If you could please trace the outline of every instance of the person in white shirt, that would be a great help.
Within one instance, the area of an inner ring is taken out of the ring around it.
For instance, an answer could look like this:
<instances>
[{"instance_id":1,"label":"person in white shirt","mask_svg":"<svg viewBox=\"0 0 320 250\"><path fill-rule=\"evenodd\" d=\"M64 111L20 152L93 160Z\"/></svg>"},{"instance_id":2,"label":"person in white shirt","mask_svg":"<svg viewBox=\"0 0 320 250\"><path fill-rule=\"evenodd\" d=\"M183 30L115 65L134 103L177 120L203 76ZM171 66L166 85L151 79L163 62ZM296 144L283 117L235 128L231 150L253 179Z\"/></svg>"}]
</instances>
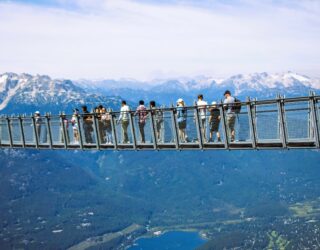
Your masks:
<instances>
[{"instance_id":1,"label":"person in white shirt","mask_svg":"<svg viewBox=\"0 0 320 250\"><path fill-rule=\"evenodd\" d=\"M234 106L235 98L231 96L231 92L228 90L226 90L224 94L225 99L224 102L224 108L226 111L226 121L227 133L228 137L231 142L234 142L235 136L235 128L234 130L235 125L235 121L236 115L234 111Z\"/></svg>"},{"instance_id":2,"label":"person in white shirt","mask_svg":"<svg viewBox=\"0 0 320 250\"><path fill-rule=\"evenodd\" d=\"M73 132L74 144L78 144L79 142L79 134L78 121L79 111L76 107L73 111L73 114L71 119L71 123Z\"/></svg>"},{"instance_id":3,"label":"person in white shirt","mask_svg":"<svg viewBox=\"0 0 320 250\"><path fill-rule=\"evenodd\" d=\"M118 122L121 123L122 131L122 143L130 143L129 139L128 134L129 119L129 115L130 109L128 105L127 106L126 101L123 100L121 105L122 105L120 112L120 115L118 119Z\"/></svg>"},{"instance_id":4,"label":"person in white shirt","mask_svg":"<svg viewBox=\"0 0 320 250\"><path fill-rule=\"evenodd\" d=\"M203 100L203 96L204 95L200 94L198 96L197 106L199 111L199 117L201 132L202 137L206 142L206 117L207 107L208 103L207 102Z\"/></svg>"}]
</instances>

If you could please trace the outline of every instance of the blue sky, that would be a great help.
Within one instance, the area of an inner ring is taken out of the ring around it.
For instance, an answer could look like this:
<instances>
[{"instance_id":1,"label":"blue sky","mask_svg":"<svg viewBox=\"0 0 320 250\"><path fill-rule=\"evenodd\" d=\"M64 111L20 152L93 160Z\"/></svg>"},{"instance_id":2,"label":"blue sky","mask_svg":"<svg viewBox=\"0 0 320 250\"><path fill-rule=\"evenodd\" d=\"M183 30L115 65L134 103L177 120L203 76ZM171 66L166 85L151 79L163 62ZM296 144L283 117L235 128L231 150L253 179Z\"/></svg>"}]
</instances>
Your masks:
<instances>
[{"instance_id":1,"label":"blue sky","mask_svg":"<svg viewBox=\"0 0 320 250\"><path fill-rule=\"evenodd\" d=\"M270 0L255 1L251 0L206 0L202 1L182 0L166 0L162 1L148 0L30 0L12 1L0 0L0 35L6 39L0 39L0 72L9 71L48 74L54 77L81 78L134 78L144 80L155 78L204 75L219 77L240 73L293 71L319 77L320 61L320 1L307 0L303 1L293 0L274 1Z\"/></svg>"}]
</instances>

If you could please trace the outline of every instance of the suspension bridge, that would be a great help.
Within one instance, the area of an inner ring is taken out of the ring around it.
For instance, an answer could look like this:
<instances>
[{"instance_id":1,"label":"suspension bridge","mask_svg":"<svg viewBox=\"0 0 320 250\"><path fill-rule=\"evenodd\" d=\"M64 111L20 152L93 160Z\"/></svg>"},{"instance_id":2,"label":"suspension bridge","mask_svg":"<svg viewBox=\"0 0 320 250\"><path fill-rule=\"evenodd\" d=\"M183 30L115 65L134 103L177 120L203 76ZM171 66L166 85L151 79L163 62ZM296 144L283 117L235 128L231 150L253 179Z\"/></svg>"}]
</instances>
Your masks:
<instances>
[{"instance_id":1,"label":"suspension bridge","mask_svg":"<svg viewBox=\"0 0 320 250\"><path fill-rule=\"evenodd\" d=\"M79 150L188 150L243 149L320 148L319 136L320 124L319 120L320 110L320 97L312 93L308 96L293 98L285 98L281 96L271 100L252 100L248 98L245 102L241 102L241 111L235 115L234 131L228 127L228 111L223 103L218 103L215 108L219 115L218 124L215 125L220 135L218 141L216 131L212 132L212 138L210 138L210 131L212 127L210 110L213 106L208 105L203 113L203 107L185 107L186 117L186 127L184 131L184 138L181 138L181 129L177 120L177 108L175 107L147 110L148 114L143 129L145 136L144 142L141 137L141 130L139 126L139 116L135 115L135 111L128 112L128 123L125 128L119 120L120 111L111 111L106 126L106 120L103 120L101 114L96 113L72 115L61 114L57 115L45 114L41 116L29 115L0 115L0 148L62 149ZM127 133L127 141L124 141L124 133Z\"/></svg>"}]
</instances>

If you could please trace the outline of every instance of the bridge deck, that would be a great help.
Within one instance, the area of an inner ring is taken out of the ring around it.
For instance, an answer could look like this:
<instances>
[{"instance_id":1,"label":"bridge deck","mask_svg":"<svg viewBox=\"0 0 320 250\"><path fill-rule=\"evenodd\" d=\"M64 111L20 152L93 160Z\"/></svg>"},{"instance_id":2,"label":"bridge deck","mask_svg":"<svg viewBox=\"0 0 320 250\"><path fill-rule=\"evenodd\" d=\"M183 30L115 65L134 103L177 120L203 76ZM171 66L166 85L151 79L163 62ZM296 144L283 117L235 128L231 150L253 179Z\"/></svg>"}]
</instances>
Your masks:
<instances>
[{"instance_id":1,"label":"bridge deck","mask_svg":"<svg viewBox=\"0 0 320 250\"><path fill-rule=\"evenodd\" d=\"M201 107L186 107L186 138L180 135L176 108L165 108L148 111L148 116L144 126L145 138L145 143L141 142L141 137L139 127L139 117L135 115L133 111L128 114L129 119L127 129L129 142L124 142L124 126L118 121L120 112L111 112L111 118L110 123L105 120L101 119L101 115L93 113L89 115L92 119L88 124L83 114L76 116L66 115L67 122L63 119L63 115L44 115L39 119L33 116L20 115L16 116L0 116L0 147L5 148L65 149L108 150L203 150L226 149L262 149L285 148L320 148L319 138L320 124L319 120L320 110L320 97L313 94L307 97L293 98L278 98L273 100L257 101L249 101L241 103L241 112L235 116L234 139L229 129L230 116L221 102L214 111L220 113L218 130L222 141L217 141L216 132L210 141L210 131L213 125L210 121L210 110L212 106L207 106L203 114ZM73 118L74 124L70 123Z\"/></svg>"}]
</instances>

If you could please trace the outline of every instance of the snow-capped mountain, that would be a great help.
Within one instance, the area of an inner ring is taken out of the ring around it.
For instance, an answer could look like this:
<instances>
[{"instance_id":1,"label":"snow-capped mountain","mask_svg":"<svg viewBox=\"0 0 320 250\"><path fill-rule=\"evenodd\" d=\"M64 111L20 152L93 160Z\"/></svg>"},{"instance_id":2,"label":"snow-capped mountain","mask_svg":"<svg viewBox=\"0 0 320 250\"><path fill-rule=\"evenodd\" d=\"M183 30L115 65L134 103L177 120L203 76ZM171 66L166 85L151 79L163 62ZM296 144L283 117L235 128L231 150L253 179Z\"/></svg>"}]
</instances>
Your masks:
<instances>
[{"instance_id":1,"label":"snow-capped mountain","mask_svg":"<svg viewBox=\"0 0 320 250\"><path fill-rule=\"evenodd\" d=\"M247 74L248 75L238 74L225 79L218 79L210 77L201 76L190 79L191 78L186 78L163 81L159 84L155 84L154 90L160 89L160 91L166 89L172 90L176 90L180 89L185 91L200 90L210 88L221 87L225 87L226 85L230 85L236 90L236 94L240 94L249 90L261 91L267 89L275 89L284 90L288 88L296 88L302 86L308 88L320 89L320 79L312 79L306 76L295 73L289 71L289 72L278 74L269 74L265 72L261 73Z\"/></svg>"},{"instance_id":2,"label":"snow-capped mountain","mask_svg":"<svg viewBox=\"0 0 320 250\"><path fill-rule=\"evenodd\" d=\"M268 99L273 98L279 93L288 96L303 96L308 95L310 90L320 93L320 80L307 77L296 73L290 72L275 74L269 74L264 72L244 75L242 74L235 75L225 79L216 79L211 77L201 76L190 78L166 79L159 79L148 82L137 81L132 79L108 80L85 80L73 81L62 79L52 79L48 76L8 73L0 74L0 110L4 113L22 113L37 110L44 112L49 111L56 113L60 111L64 111L70 113L72 108L85 104L91 108L96 105L101 103L116 110L119 110L120 97L132 103L136 103L141 99L147 101L154 100L158 103L167 105L174 104L178 98L183 98L187 104L192 105L199 93L203 93L207 101L218 101L222 99L223 92L228 89L235 95L243 100L248 96L263 99Z\"/></svg>"},{"instance_id":3,"label":"snow-capped mountain","mask_svg":"<svg viewBox=\"0 0 320 250\"><path fill-rule=\"evenodd\" d=\"M257 97L260 99L268 99L273 98L279 93L288 96L303 96L308 95L310 90L319 92L320 88L320 79L313 79L306 76L291 72L280 73L276 74L269 74L264 72L244 75L244 74L235 75L225 79L202 76L198 76L193 78L161 79L154 80L149 83L141 82L133 80L120 81L111 81L109 85L106 80L101 82L97 81L93 82L89 80L82 80L82 84L90 86L92 92L98 91L102 93L113 95L118 95L126 99L136 102L140 99L149 100L154 99L161 103L167 104L174 103L177 98L184 98L190 105L195 99L197 94L201 93L205 95L208 100L220 100L224 91L228 89L235 95L243 99L247 97ZM94 86L97 86L95 90Z\"/></svg>"},{"instance_id":4,"label":"snow-capped mountain","mask_svg":"<svg viewBox=\"0 0 320 250\"><path fill-rule=\"evenodd\" d=\"M268 90L272 92L277 91L280 93L297 94L303 95L308 94L303 91L305 90L314 89L312 90L320 89L320 79L312 79L306 76L291 72L288 72L280 74L269 74L264 72L262 73L257 73L245 75L241 75L241 74L233 76L219 83L219 85L232 85L235 91L235 94L238 95L244 93L249 90L254 90L258 92L264 92Z\"/></svg>"},{"instance_id":5,"label":"snow-capped mountain","mask_svg":"<svg viewBox=\"0 0 320 250\"><path fill-rule=\"evenodd\" d=\"M67 111L71 112L71 108L86 104L90 107L97 103L104 103L112 107L119 104L119 98L115 97L107 97L103 95L93 94L88 94L86 91L69 80L59 79L52 79L48 76L42 75L38 75L34 76L27 74L3 73L5 74L0 74L0 110L4 112L15 112L19 113L24 112L31 112L35 110L56 112L61 111Z\"/></svg>"}]
</instances>

